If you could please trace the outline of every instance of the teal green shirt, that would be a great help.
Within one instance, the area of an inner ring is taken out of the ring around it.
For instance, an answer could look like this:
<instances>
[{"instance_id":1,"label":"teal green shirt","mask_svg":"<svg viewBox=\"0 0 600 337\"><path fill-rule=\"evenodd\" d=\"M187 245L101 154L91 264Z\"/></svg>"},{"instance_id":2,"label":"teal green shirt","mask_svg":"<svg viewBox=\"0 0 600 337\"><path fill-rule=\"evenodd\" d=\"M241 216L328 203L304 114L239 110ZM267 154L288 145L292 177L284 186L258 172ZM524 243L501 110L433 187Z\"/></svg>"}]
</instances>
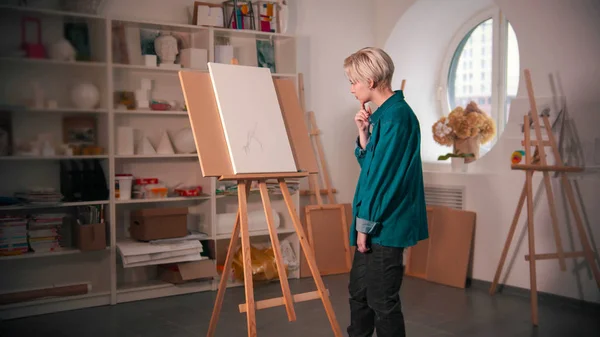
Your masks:
<instances>
[{"instance_id":1,"label":"teal green shirt","mask_svg":"<svg viewBox=\"0 0 600 337\"><path fill-rule=\"evenodd\" d=\"M411 247L419 241L428 238L428 231L420 146L421 139L419 122L411 108L404 99L403 93L399 90L382 104L369 118L372 127L367 144L363 150L357 138L355 154L361 169L353 202L353 219L350 232L350 244L355 247L357 231L369 234L370 243L394 247Z\"/></svg>"}]
</instances>

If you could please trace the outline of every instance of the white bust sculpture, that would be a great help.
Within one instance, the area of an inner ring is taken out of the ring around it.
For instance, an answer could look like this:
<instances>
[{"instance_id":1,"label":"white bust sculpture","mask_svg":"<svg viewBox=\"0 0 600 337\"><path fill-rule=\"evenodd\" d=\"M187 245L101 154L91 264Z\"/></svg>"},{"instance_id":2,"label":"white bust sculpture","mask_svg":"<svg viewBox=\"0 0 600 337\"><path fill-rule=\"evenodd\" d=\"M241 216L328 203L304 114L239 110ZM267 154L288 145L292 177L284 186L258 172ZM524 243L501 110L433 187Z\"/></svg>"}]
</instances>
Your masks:
<instances>
[{"instance_id":1,"label":"white bust sculpture","mask_svg":"<svg viewBox=\"0 0 600 337\"><path fill-rule=\"evenodd\" d=\"M168 33L161 33L161 35L155 39L154 44L156 52L160 59L160 66L166 65L167 66L173 66L177 55L178 54L177 39L173 36Z\"/></svg>"}]
</instances>

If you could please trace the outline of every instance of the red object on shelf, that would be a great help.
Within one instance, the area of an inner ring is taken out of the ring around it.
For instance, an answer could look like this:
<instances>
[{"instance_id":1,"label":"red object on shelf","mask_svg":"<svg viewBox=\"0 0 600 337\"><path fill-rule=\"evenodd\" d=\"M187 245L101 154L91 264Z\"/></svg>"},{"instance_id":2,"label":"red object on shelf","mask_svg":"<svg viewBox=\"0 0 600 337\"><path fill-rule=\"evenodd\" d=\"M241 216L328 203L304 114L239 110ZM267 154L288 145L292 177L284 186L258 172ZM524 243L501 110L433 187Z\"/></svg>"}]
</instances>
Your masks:
<instances>
[{"instance_id":1,"label":"red object on shelf","mask_svg":"<svg viewBox=\"0 0 600 337\"><path fill-rule=\"evenodd\" d=\"M41 40L41 24L40 19L36 18L28 17L24 17L21 22L21 37L22 49L25 51L28 58L46 58L46 52ZM26 31L27 33L26 25L28 22L32 22L37 25L37 42L27 42Z\"/></svg>"},{"instance_id":2,"label":"red object on shelf","mask_svg":"<svg viewBox=\"0 0 600 337\"><path fill-rule=\"evenodd\" d=\"M262 21L261 19L260 23L261 27L261 31L266 32L271 32L271 23L268 21Z\"/></svg>"},{"instance_id":3,"label":"red object on shelf","mask_svg":"<svg viewBox=\"0 0 600 337\"><path fill-rule=\"evenodd\" d=\"M159 181L158 178L139 178L135 179L135 184L138 185L154 184L158 184Z\"/></svg>"},{"instance_id":4,"label":"red object on shelf","mask_svg":"<svg viewBox=\"0 0 600 337\"><path fill-rule=\"evenodd\" d=\"M197 187L192 187L178 188L174 190L174 192L183 197L195 196L199 196L202 192L202 186L195 186Z\"/></svg>"},{"instance_id":5,"label":"red object on shelf","mask_svg":"<svg viewBox=\"0 0 600 337\"><path fill-rule=\"evenodd\" d=\"M157 102L155 102L150 104L150 108L153 110L160 111L164 111L171 110L171 105L167 103Z\"/></svg>"}]
</instances>

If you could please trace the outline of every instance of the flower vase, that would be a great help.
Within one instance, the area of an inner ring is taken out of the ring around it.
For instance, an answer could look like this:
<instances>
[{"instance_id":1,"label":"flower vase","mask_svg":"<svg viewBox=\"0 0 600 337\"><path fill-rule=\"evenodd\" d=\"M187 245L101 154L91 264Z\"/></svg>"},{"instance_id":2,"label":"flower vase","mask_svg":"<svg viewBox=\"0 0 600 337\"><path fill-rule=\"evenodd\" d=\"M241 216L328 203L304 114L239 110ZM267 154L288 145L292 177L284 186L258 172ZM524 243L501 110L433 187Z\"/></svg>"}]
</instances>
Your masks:
<instances>
[{"instance_id":1,"label":"flower vase","mask_svg":"<svg viewBox=\"0 0 600 337\"><path fill-rule=\"evenodd\" d=\"M468 157L464 158L464 162L467 164L476 160L479 158L479 152L480 146L479 136L471 137L464 139L455 139L453 148L455 153L466 154L472 153L474 157Z\"/></svg>"},{"instance_id":2,"label":"flower vase","mask_svg":"<svg viewBox=\"0 0 600 337\"><path fill-rule=\"evenodd\" d=\"M466 159L468 158L458 157L455 157L451 158L451 164L452 172L466 172L468 168L466 164Z\"/></svg>"}]
</instances>

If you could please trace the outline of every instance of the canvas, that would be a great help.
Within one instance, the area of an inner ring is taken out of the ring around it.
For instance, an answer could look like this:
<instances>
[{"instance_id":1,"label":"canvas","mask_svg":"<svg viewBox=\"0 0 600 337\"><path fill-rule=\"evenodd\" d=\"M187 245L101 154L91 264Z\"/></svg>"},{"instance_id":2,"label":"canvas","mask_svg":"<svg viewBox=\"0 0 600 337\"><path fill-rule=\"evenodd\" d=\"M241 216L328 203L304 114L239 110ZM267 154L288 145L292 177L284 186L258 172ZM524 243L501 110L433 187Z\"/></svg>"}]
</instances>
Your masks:
<instances>
[{"instance_id":1,"label":"canvas","mask_svg":"<svg viewBox=\"0 0 600 337\"><path fill-rule=\"evenodd\" d=\"M296 172L297 170L270 70L266 68L227 64L209 63L209 70L233 169L235 174L256 173Z\"/></svg>"},{"instance_id":2,"label":"canvas","mask_svg":"<svg viewBox=\"0 0 600 337\"><path fill-rule=\"evenodd\" d=\"M526 97L517 97L512 100L510 104L509 115L508 121L505 127L504 133L502 137L523 140L523 132L524 115L531 113L531 108L529 98L525 96ZM559 119L559 116L565 108L565 96L559 96L551 97L535 97L537 110L539 115L545 114L549 115L549 121L552 127L556 129L556 124ZM541 125L542 134L545 138L546 134L545 127ZM535 137L535 133L532 124L530 128L532 136ZM543 123L541 119L539 123Z\"/></svg>"}]
</instances>

